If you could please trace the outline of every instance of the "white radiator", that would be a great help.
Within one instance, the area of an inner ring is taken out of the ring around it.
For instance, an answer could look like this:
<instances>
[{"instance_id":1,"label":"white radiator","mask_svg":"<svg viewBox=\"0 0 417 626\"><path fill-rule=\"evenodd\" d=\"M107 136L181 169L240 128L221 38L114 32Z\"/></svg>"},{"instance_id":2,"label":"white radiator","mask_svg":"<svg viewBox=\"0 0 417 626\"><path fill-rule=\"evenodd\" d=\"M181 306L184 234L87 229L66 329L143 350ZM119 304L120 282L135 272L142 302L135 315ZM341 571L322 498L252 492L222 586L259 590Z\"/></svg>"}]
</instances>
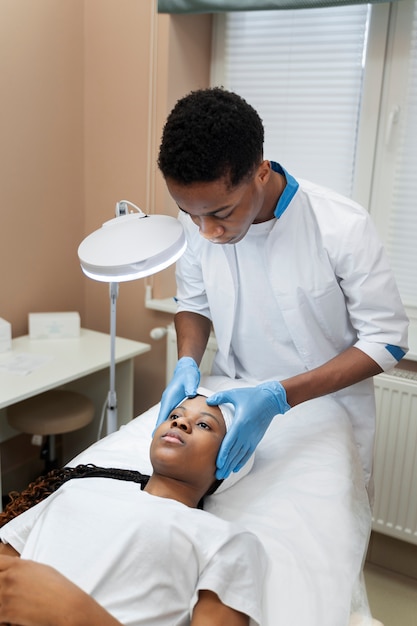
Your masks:
<instances>
[{"instance_id":1,"label":"white radiator","mask_svg":"<svg viewBox=\"0 0 417 626\"><path fill-rule=\"evenodd\" d=\"M417 373L397 369L392 372L382 374L374 378L377 412L377 421L374 464L375 498L373 516L373 530L417 545ZM170 382L177 360L177 349L174 325L169 325L167 329L167 352L166 381ZM201 374L209 374L217 346L214 334L210 339L200 367Z\"/></svg>"},{"instance_id":2,"label":"white radiator","mask_svg":"<svg viewBox=\"0 0 417 626\"><path fill-rule=\"evenodd\" d=\"M381 374L374 378L377 409L377 422L374 462L375 497L373 516L373 529L384 534L413 543L417 545L417 373L404 371L396 369L389 374Z\"/></svg>"},{"instance_id":3,"label":"white radiator","mask_svg":"<svg viewBox=\"0 0 417 626\"><path fill-rule=\"evenodd\" d=\"M174 325L170 324L167 328L167 352L166 375L166 380L167 384L171 380L177 361L177 350L176 335ZM209 339L207 347L200 365L200 371L202 375L210 374L213 360L217 350L217 344L214 335L212 334Z\"/></svg>"}]
</instances>

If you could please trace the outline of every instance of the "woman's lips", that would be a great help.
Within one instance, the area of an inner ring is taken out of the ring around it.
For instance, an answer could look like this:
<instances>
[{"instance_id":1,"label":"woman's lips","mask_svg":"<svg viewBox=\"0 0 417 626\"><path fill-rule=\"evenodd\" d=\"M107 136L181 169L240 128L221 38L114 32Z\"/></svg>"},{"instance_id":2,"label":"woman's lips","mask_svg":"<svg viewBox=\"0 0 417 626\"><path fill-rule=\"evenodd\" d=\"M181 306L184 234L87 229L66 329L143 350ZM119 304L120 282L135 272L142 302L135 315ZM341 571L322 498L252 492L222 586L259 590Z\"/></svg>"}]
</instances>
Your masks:
<instances>
[{"instance_id":1,"label":"woman's lips","mask_svg":"<svg viewBox=\"0 0 417 626\"><path fill-rule=\"evenodd\" d=\"M180 435L175 432L171 431L163 435L164 440L177 444L181 444L185 442L183 440L180 436Z\"/></svg>"}]
</instances>

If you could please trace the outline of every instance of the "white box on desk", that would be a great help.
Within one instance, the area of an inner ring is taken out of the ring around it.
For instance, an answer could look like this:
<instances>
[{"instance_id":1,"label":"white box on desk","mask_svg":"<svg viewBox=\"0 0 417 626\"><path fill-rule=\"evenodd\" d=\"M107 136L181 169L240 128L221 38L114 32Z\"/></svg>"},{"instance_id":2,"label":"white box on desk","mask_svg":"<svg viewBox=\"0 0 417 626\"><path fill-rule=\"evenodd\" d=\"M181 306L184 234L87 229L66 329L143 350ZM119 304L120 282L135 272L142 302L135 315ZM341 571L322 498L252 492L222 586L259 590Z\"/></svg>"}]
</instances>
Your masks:
<instances>
[{"instance_id":1,"label":"white box on desk","mask_svg":"<svg viewBox=\"0 0 417 626\"><path fill-rule=\"evenodd\" d=\"M78 312L51 312L49 313L29 313L29 335L30 339L58 339L75 338L80 336L80 316Z\"/></svg>"},{"instance_id":2,"label":"white box on desk","mask_svg":"<svg viewBox=\"0 0 417 626\"><path fill-rule=\"evenodd\" d=\"M11 350L12 346L12 336L11 323L0 317L0 353L5 352Z\"/></svg>"}]
</instances>

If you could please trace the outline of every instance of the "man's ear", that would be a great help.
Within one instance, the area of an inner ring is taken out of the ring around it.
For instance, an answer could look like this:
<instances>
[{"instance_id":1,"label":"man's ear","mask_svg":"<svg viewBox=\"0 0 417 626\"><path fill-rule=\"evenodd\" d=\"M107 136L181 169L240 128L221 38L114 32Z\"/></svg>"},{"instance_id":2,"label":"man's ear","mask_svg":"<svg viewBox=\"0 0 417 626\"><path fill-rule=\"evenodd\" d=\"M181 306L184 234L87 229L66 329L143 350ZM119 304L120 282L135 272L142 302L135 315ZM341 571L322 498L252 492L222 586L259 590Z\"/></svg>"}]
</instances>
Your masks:
<instances>
[{"instance_id":1,"label":"man's ear","mask_svg":"<svg viewBox=\"0 0 417 626\"><path fill-rule=\"evenodd\" d=\"M271 173L271 165L269 160L263 160L259 166L256 175L256 177L261 184L264 185L267 183L270 177Z\"/></svg>"}]
</instances>

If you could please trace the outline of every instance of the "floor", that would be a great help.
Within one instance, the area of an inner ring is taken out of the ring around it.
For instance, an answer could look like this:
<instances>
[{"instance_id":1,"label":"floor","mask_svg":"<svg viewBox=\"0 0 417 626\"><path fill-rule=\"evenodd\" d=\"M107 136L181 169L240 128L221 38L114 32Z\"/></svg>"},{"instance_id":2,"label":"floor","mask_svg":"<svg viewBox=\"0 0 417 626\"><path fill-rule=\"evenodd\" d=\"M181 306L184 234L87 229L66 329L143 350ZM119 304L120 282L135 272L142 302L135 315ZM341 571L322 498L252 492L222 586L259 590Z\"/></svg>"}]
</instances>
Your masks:
<instances>
[{"instance_id":1,"label":"floor","mask_svg":"<svg viewBox=\"0 0 417 626\"><path fill-rule=\"evenodd\" d=\"M368 563L365 567L365 579L369 602L372 614L374 618L380 620L386 626L417 626L417 580L393 573L381 567Z\"/></svg>"}]
</instances>

